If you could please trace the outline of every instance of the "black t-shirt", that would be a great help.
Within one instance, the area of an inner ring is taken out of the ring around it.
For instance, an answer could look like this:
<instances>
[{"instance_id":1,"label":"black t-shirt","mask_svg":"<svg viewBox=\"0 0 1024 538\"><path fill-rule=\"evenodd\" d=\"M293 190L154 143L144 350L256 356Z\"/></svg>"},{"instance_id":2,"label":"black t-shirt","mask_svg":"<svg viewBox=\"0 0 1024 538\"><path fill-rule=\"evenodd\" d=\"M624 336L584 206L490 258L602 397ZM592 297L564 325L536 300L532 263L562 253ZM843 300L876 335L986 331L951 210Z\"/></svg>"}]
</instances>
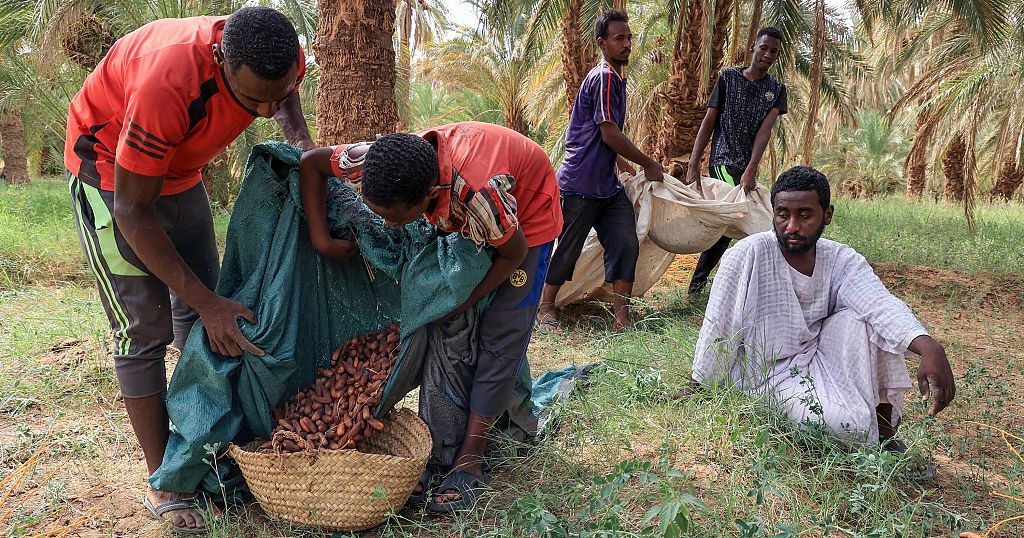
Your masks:
<instances>
[{"instance_id":1,"label":"black t-shirt","mask_svg":"<svg viewBox=\"0 0 1024 538\"><path fill-rule=\"evenodd\" d=\"M787 93L785 85L769 76L759 81L750 81L743 76L741 67L730 67L721 72L712 92L707 107L718 109L718 115L714 131L709 165L714 166L722 165L745 170L752 153L755 136L771 108L778 108L781 115L787 112Z\"/></svg>"}]
</instances>

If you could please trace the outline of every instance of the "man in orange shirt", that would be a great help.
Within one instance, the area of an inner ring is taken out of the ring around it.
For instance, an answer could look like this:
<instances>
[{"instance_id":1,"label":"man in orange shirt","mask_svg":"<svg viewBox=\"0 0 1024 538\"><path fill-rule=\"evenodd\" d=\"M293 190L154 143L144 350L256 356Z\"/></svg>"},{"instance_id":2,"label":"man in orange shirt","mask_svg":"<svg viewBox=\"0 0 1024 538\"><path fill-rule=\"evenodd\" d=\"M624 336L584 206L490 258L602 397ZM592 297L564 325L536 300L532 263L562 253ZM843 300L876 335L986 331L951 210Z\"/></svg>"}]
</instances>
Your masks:
<instances>
[{"instance_id":1,"label":"man in orange shirt","mask_svg":"<svg viewBox=\"0 0 1024 538\"><path fill-rule=\"evenodd\" d=\"M479 122L462 122L417 132L386 135L371 143L313 149L302 156L300 167L300 186L313 247L328 256L343 260L355 252L355 243L329 236L325 214L326 178L330 176L361 180L365 204L392 226L406 225L422 216L442 230L457 233L481 246L495 247L491 267L466 301L443 319L454 317L494 291L493 299L478 323L476 344L478 356L469 393L469 416L465 438L429 510L444 513L472 506L490 480L482 465L487 435L496 418L515 404L514 386L520 368L529 368L525 359L552 247L562 228L558 186L552 166L542 148L528 138L505 127ZM432 477L425 473L417 494L424 493Z\"/></svg>"},{"instance_id":2,"label":"man in orange shirt","mask_svg":"<svg viewBox=\"0 0 1024 538\"><path fill-rule=\"evenodd\" d=\"M86 81L71 103L65 146L65 159L80 242L95 278L115 339L114 367L132 426L143 450L150 475L160 466L168 437L164 356L168 344L180 350L196 318L203 320L211 349L225 355L264 354L242 336L237 318L255 321L250 309L213 293L220 267L210 207L200 171L258 116L277 119L289 141L305 149L313 147L295 89L306 71L295 28L285 16L271 8L245 8L229 16L160 20L146 25L118 40ZM201 533L206 531L194 492L164 492L149 488L143 503L156 518L169 518L176 532Z\"/></svg>"}]
</instances>

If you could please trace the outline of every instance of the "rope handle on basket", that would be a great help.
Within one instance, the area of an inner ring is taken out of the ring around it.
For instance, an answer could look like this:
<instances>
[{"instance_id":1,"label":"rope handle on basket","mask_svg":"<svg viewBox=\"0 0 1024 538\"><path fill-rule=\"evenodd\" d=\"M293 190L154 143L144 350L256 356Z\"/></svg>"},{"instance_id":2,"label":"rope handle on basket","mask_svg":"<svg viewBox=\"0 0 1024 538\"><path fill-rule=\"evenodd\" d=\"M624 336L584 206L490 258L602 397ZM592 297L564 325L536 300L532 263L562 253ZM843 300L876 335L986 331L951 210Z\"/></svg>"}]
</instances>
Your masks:
<instances>
[{"instance_id":1,"label":"rope handle on basket","mask_svg":"<svg viewBox=\"0 0 1024 538\"><path fill-rule=\"evenodd\" d=\"M283 454L281 449L281 445L284 439L292 440L296 445L303 446L303 450L309 457L311 461L316 459L316 452L311 448L311 444L305 440L295 432L284 430L280 430L274 433L271 441L274 454L280 458Z\"/></svg>"}]
</instances>

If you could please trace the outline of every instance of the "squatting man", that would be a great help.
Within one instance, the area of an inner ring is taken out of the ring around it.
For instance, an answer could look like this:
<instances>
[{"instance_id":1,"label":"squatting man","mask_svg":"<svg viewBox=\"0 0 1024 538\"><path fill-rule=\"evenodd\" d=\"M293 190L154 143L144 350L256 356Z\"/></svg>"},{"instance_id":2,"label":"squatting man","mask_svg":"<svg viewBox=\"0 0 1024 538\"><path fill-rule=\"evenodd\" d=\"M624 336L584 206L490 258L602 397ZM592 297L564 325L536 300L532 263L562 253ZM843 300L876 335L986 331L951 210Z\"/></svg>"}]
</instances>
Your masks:
<instances>
[{"instance_id":1,"label":"squatting man","mask_svg":"<svg viewBox=\"0 0 1024 538\"><path fill-rule=\"evenodd\" d=\"M887 290L863 256L846 245L820 237L833 216L827 177L813 168L798 166L783 173L771 190L774 232L763 232L741 240L726 253L713 285L696 348L691 384L706 385L723 382L774 402L793 422L821 424L841 439L856 442L879 442L890 451L903 452L907 448L894 437L903 413L904 392L913 388L904 358L909 350L921 357L917 378L922 398L930 398L929 416L937 415L955 398L953 375L944 348L932 338L906 305Z\"/></svg>"}]
</instances>

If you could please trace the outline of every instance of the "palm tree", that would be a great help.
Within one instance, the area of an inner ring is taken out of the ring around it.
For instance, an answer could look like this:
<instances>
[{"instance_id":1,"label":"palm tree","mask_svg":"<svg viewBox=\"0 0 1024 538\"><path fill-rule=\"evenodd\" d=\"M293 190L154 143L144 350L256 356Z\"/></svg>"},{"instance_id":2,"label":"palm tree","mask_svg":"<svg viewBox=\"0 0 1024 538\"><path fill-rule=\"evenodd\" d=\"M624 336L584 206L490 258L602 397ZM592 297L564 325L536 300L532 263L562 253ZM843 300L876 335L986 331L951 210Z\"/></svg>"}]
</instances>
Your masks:
<instances>
[{"instance_id":1,"label":"palm tree","mask_svg":"<svg viewBox=\"0 0 1024 538\"><path fill-rule=\"evenodd\" d=\"M679 177L685 172L687 162L693 158L702 158L689 154L704 114L709 91L718 74L725 51L725 46L732 6L730 0L690 0L676 15L671 69L665 95L662 126L659 132L655 156L663 163L670 174Z\"/></svg>"},{"instance_id":2,"label":"palm tree","mask_svg":"<svg viewBox=\"0 0 1024 538\"><path fill-rule=\"evenodd\" d=\"M810 74L810 97L805 124L803 159L804 165L809 165L813 161L815 145L815 129L820 103L820 96L824 58L825 38L825 0L815 0L814 11L814 32L812 40L812 50Z\"/></svg>"},{"instance_id":3,"label":"palm tree","mask_svg":"<svg viewBox=\"0 0 1024 538\"><path fill-rule=\"evenodd\" d=\"M963 202L965 194L965 155L967 151L966 137L963 131L957 131L950 140L946 148L942 163L942 168L945 178L944 197L947 201L956 202Z\"/></svg>"},{"instance_id":4,"label":"palm tree","mask_svg":"<svg viewBox=\"0 0 1024 538\"><path fill-rule=\"evenodd\" d=\"M312 47L322 74L317 92L316 116L318 129L317 145L329 145L349 141L372 140L376 134L394 132L398 122L398 113L395 95L395 53L393 47L395 11L393 3L352 0L343 2L319 2L319 32Z\"/></svg>"},{"instance_id":5,"label":"palm tree","mask_svg":"<svg viewBox=\"0 0 1024 538\"><path fill-rule=\"evenodd\" d=\"M432 44L425 52L425 57L419 65L423 78L441 81L446 88L453 91L469 90L496 104L502 114L502 122L505 126L527 135L535 134L538 123L530 120L534 115L530 110L541 108L543 103L549 102L550 88L544 91L545 74L550 74L558 59L552 51L543 54L526 46L524 37L528 21L524 13L501 24L489 24L482 28L445 42Z\"/></svg>"},{"instance_id":6,"label":"palm tree","mask_svg":"<svg viewBox=\"0 0 1024 538\"><path fill-rule=\"evenodd\" d=\"M817 155L815 165L844 191L856 195L871 196L890 193L901 185L903 173L902 156L906 153L908 144L906 119L888 122L883 113L877 110L861 110L854 113L855 126L840 128L837 140L823 148Z\"/></svg>"},{"instance_id":7,"label":"palm tree","mask_svg":"<svg viewBox=\"0 0 1024 538\"><path fill-rule=\"evenodd\" d=\"M997 200L1010 201L1016 191L1024 181L1024 166L1016 159L1006 162L1001 166L998 177L989 194L990 200Z\"/></svg>"},{"instance_id":8,"label":"palm tree","mask_svg":"<svg viewBox=\"0 0 1024 538\"><path fill-rule=\"evenodd\" d=\"M12 185L29 184L28 163L24 142L24 128L20 113L8 111L0 114L0 144L4 157L4 165L2 174L6 183Z\"/></svg>"},{"instance_id":9,"label":"palm tree","mask_svg":"<svg viewBox=\"0 0 1024 538\"><path fill-rule=\"evenodd\" d=\"M400 121L400 129L408 128L408 119L410 102L411 62L416 50L424 43L431 41L447 27L447 9L443 3L437 0L396 0L396 36L398 55L398 63L396 85L396 98Z\"/></svg>"},{"instance_id":10,"label":"palm tree","mask_svg":"<svg viewBox=\"0 0 1024 538\"><path fill-rule=\"evenodd\" d=\"M914 139L907 160L908 196L917 197L924 191L927 164L941 161L946 179L945 198L963 202L969 225L973 223L972 207L978 170L976 164L980 136L989 137L978 126L993 124L999 126L991 136L996 141L991 161L1001 164L1012 164L1020 143L1012 144L1013 134L1020 133L1021 118L1012 111L1019 102L1017 70L1023 65L1019 25L1024 9L1019 2L1014 6L1005 0L980 0L976 2L960 2L953 0L929 3L906 0L896 1L867 0L857 3L866 26L881 22L891 34L903 36L898 52L892 54L893 66L911 71L912 85L891 108L890 117L916 109L917 117ZM952 138L934 139L937 132L956 132ZM1006 24L1012 20L1019 21L1015 26Z\"/></svg>"}]
</instances>

